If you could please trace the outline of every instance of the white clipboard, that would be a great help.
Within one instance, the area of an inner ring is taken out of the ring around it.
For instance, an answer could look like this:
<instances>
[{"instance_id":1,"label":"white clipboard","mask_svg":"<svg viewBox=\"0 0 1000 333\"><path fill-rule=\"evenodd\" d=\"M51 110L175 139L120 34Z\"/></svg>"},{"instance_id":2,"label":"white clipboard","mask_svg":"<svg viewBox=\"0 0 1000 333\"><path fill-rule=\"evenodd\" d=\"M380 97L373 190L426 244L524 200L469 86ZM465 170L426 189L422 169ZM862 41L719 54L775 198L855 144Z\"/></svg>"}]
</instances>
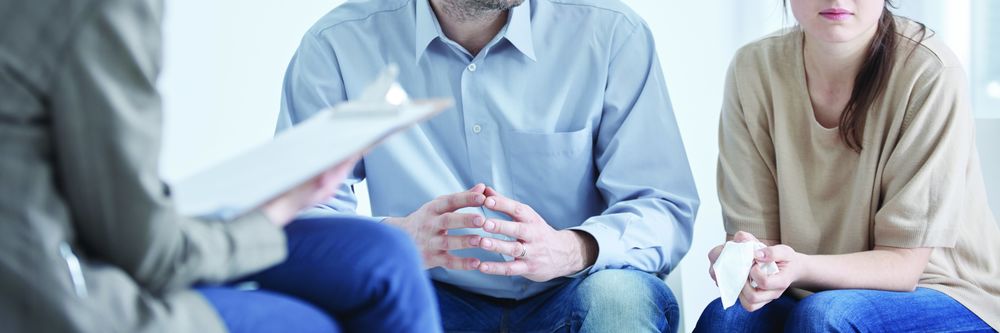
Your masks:
<instances>
[{"instance_id":1,"label":"white clipboard","mask_svg":"<svg viewBox=\"0 0 1000 333\"><path fill-rule=\"evenodd\" d=\"M395 80L398 70L390 65L364 92L360 99L341 104L322 111L296 126L277 135L273 140L180 181L172 186L173 199L181 215L217 220L231 220L250 211L327 170L338 163L370 149L388 137L451 107L452 99L441 99L409 101L405 93Z\"/></svg>"}]
</instances>

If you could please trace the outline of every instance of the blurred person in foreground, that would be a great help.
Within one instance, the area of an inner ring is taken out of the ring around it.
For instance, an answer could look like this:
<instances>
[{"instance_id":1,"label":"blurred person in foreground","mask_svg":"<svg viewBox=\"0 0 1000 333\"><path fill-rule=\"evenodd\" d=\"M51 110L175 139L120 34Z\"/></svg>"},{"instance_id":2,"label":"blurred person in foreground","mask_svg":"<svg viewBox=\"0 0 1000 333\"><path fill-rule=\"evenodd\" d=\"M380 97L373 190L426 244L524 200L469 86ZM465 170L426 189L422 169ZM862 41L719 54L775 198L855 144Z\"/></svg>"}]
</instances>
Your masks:
<instances>
[{"instance_id":1,"label":"blurred person in foreground","mask_svg":"<svg viewBox=\"0 0 1000 333\"><path fill-rule=\"evenodd\" d=\"M288 224L298 211L333 193L357 159L346 161L239 218L224 223L180 217L158 175L162 104L154 85L160 69L162 2L157 0L1 0L0 5L0 278L0 318L4 331L21 332L237 332L440 331L431 289L411 241L400 230L351 218L303 220ZM243 292L228 284L240 281L255 281L261 289Z\"/></svg>"}]
</instances>

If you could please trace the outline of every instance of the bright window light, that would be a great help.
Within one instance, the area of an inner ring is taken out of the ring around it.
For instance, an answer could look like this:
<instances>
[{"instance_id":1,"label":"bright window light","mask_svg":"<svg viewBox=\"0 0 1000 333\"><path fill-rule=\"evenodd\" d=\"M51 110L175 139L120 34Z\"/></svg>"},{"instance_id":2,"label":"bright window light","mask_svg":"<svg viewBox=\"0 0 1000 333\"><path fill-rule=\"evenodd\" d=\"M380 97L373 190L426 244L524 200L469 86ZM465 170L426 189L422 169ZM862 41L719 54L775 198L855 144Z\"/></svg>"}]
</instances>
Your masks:
<instances>
[{"instance_id":1,"label":"bright window light","mask_svg":"<svg viewBox=\"0 0 1000 333\"><path fill-rule=\"evenodd\" d=\"M1000 82L996 81L992 81L987 85L986 90L988 96L993 99L1000 99Z\"/></svg>"}]
</instances>

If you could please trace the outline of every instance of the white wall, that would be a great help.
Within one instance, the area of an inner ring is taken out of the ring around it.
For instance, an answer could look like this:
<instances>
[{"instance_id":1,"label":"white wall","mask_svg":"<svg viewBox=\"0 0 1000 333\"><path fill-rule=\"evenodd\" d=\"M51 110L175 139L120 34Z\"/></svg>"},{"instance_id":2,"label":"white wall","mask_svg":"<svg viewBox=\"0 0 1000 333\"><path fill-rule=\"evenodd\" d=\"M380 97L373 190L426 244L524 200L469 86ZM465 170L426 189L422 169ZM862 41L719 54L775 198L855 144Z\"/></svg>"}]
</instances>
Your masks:
<instances>
[{"instance_id":1,"label":"white wall","mask_svg":"<svg viewBox=\"0 0 1000 333\"><path fill-rule=\"evenodd\" d=\"M220 0L204 2L168 0L165 30L166 46L164 72L160 82L164 95L166 123L163 152L162 173L166 180L179 179L270 138L279 106L281 82L285 68L301 37L312 23L343 0L251 1ZM778 1L698 1L624 0L645 18L654 33L676 112L703 203L696 226L694 245L670 281L683 286L676 292L682 301L683 328L691 330L705 305L719 295L708 275L707 251L722 241L724 235L715 185L715 167L717 151L717 127L725 72L732 54L739 46L782 27L784 19ZM904 13L927 22L933 28L950 37L954 48L961 53L970 46L960 26L936 18L935 14L948 9L953 4L930 0L902 1ZM984 161L998 165L1000 134L994 124L992 132L980 130L980 148ZM1000 189L1000 176L995 170L986 176L993 189ZM999 193L992 196L995 211L999 211Z\"/></svg>"},{"instance_id":2,"label":"white wall","mask_svg":"<svg viewBox=\"0 0 1000 333\"><path fill-rule=\"evenodd\" d=\"M680 274L681 290L674 290L682 301L683 330L692 330L704 306L718 297L718 291L708 274L709 264L706 256L710 249L724 241L724 231L715 183L717 153L717 132L725 75L732 56L740 46L781 28L783 20L782 9L778 1L682 1L626 0L625 2L644 17L654 34L674 107L702 202L694 232L695 238L689 253L681 262L681 269L672 275Z\"/></svg>"},{"instance_id":3,"label":"white wall","mask_svg":"<svg viewBox=\"0 0 1000 333\"><path fill-rule=\"evenodd\" d=\"M249 1L223 0L199 1L167 0L164 29L165 45L165 62L160 84L165 106L165 132L161 168L163 177L168 180L180 179L272 137L279 106L282 79L287 64L307 29L320 17L343 0Z\"/></svg>"},{"instance_id":4,"label":"white wall","mask_svg":"<svg viewBox=\"0 0 1000 333\"><path fill-rule=\"evenodd\" d=\"M983 177L988 191L987 195L989 204L992 209L994 216L998 218L997 222L1000 224L1000 118L996 119L981 119L977 121L977 144L981 159L981 166L984 173Z\"/></svg>"}]
</instances>

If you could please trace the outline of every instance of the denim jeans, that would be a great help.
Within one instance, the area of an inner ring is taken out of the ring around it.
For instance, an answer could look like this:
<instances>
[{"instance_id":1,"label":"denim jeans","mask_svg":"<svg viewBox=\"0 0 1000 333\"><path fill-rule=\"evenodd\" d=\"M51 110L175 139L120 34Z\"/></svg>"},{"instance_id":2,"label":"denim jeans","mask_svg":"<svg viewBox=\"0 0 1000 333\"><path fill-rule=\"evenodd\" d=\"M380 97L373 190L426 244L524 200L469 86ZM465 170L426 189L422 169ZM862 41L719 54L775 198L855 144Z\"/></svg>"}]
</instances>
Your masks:
<instances>
[{"instance_id":1,"label":"denim jeans","mask_svg":"<svg viewBox=\"0 0 1000 333\"><path fill-rule=\"evenodd\" d=\"M237 282L255 281L261 289L252 291L241 291L228 286L197 288L216 309L230 331L238 333L247 332L336 332L341 330L352 332L440 332L441 324L430 282L423 268L415 247L409 237L399 230L367 220L346 217L340 218L306 219L294 222L285 228L288 241L288 258L280 264Z\"/></svg>"},{"instance_id":2,"label":"denim jeans","mask_svg":"<svg viewBox=\"0 0 1000 333\"><path fill-rule=\"evenodd\" d=\"M676 332L679 319L679 308L674 296L664 282L654 275L640 271L612 269L600 271L585 277L569 279L563 284L540 294L523 300L500 299L474 294L440 282L435 282L444 327L447 332Z\"/></svg>"},{"instance_id":3,"label":"denim jeans","mask_svg":"<svg viewBox=\"0 0 1000 333\"><path fill-rule=\"evenodd\" d=\"M944 293L929 288L918 288L913 292L899 292L849 289L819 292L801 300L785 295L754 312L748 312L738 304L723 310L719 298L709 304L701 315L694 332L910 332L995 332L985 322L965 307Z\"/></svg>"}]
</instances>

